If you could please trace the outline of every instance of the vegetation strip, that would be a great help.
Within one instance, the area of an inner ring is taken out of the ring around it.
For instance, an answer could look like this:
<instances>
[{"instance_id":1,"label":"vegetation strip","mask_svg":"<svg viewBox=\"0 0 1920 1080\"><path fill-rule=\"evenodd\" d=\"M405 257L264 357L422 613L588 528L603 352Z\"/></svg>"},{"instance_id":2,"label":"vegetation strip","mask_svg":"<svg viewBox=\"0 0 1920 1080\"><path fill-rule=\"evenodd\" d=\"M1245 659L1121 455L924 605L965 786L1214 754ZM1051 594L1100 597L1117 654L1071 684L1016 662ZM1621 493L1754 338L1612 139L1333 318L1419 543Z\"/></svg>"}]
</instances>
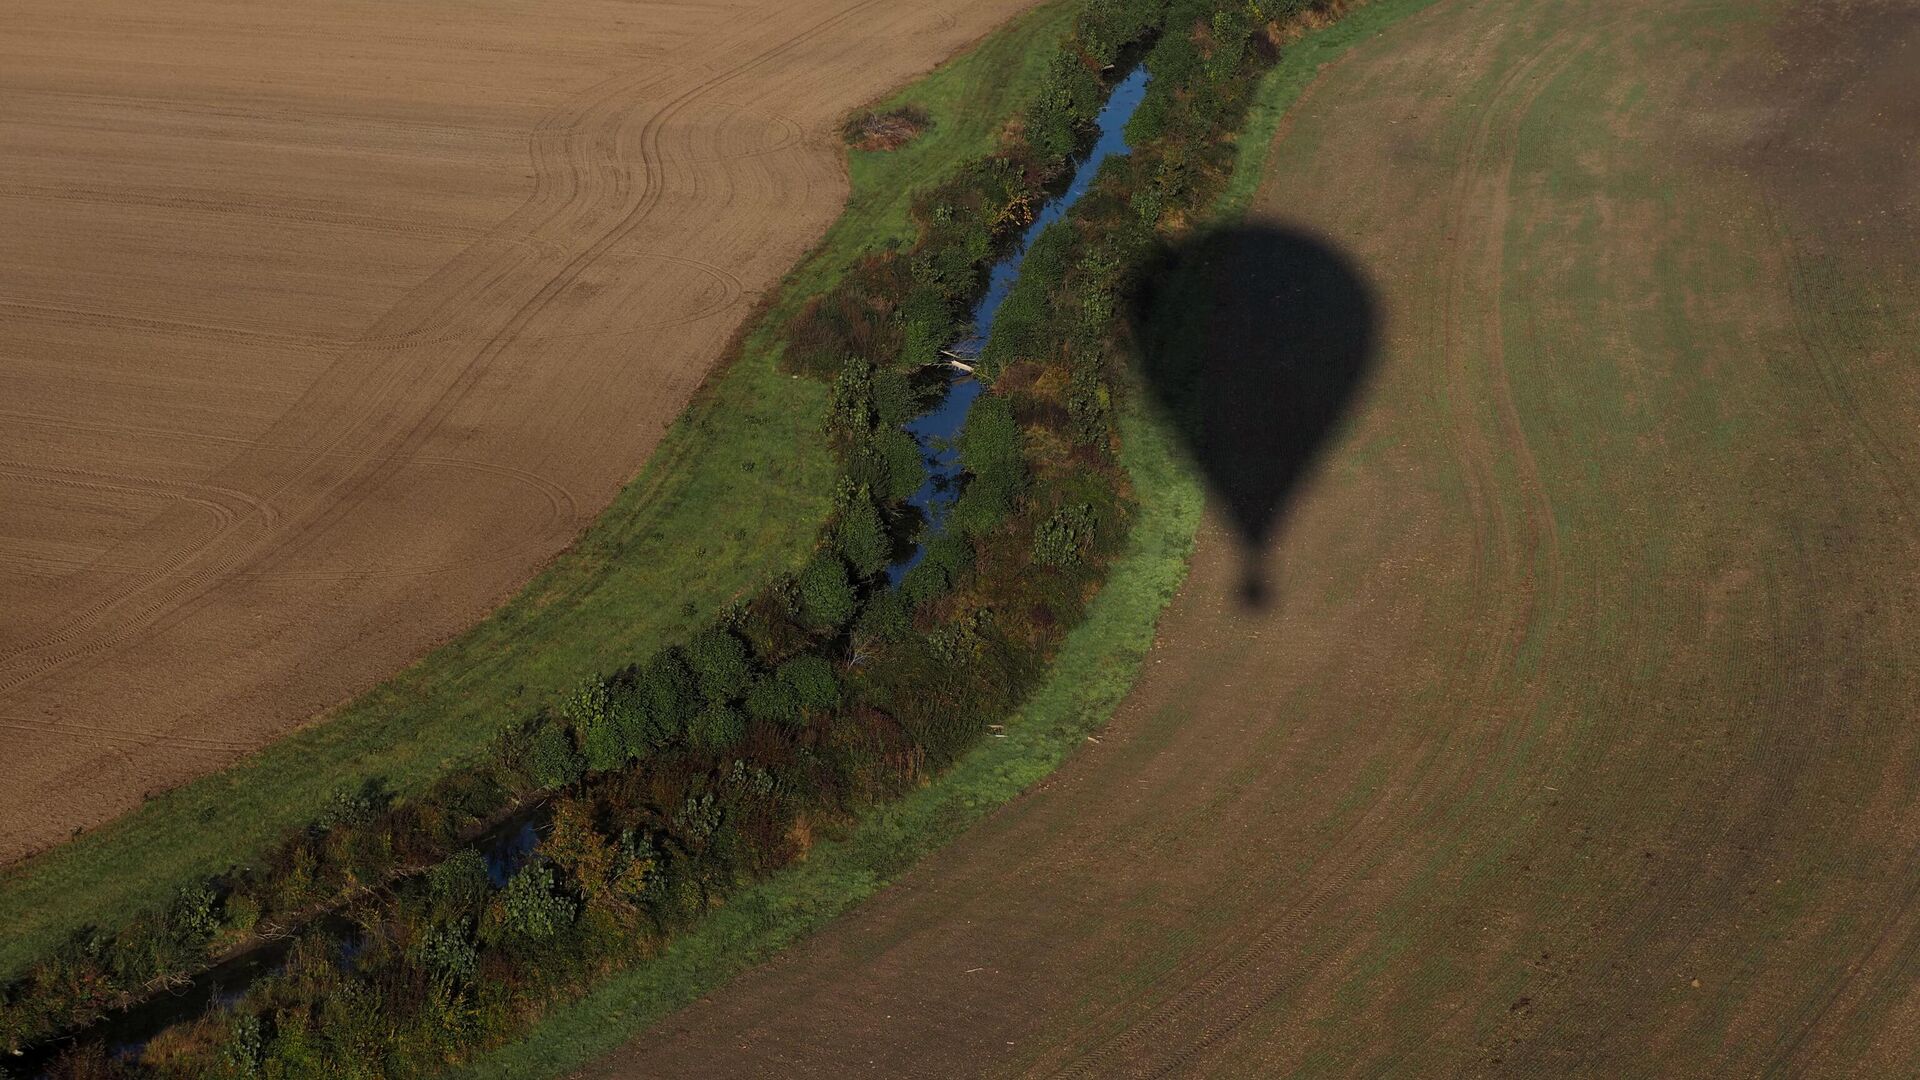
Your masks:
<instances>
[{"instance_id":1,"label":"vegetation strip","mask_svg":"<svg viewBox=\"0 0 1920 1080\"><path fill-rule=\"evenodd\" d=\"M1179 570L1198 505L1197 489L1125 394L1127 333L1117 302L1161 235L1218 197L1234 159L1221 134L1235 129L1283 26L1258 27L1240 7L1191 2L1091 5L1005 150L963 169L919 200L920 244L862 263L830 299L809 305L793 323L793 364L835 377L829 428L846 469L826 543L805 567L678 648L591 682L510 734L491 759L387 810L378 791L341 799L334 818L281 848L292 864L221 880L148 923L146 935L208 940L249 903L254 921L324 860L382 891L353 915L366 931L343 956L337 940L310 934L294 944L285 974L143 1056L142 1066L173 1072L421 1074L521 1028L544 1005L603 976L614 958L661 954L641 971L702 970L700 934L715 933L749 959L757 947L734 939L725 920L752 915L750 890L690 935L672 936L746 883L808 851L814 831L833 831L948 765L1035 686L1065 627L1092 613L1008 738L894 808L872 813L850 840L802 866L842 899L791 913L756 950L772 947L873 888L906 861L1041 775L1118 700ZM1072 151L1099 99L1095 72L1164 24L1148 61L1157 81L1134 131L1143 153L1102 178L1083 213L1043 234L981 362L996 384L961 434L972 474L945 534L897 590L880 586L880 571L914 525L901 512L897 426L923 391L908 374L950 333L982 263ZM470 848L430 863L480 817L552 792L560 795L538 857L496 889ZM125 941L91 938L13 988L10 1005L63 982L79 962L107 972ZM836 853L869 860L855 883L836 880ZM1126 536L1127 553L1102 599L1088 603ZM70 1055L67 1069L103 1068L104 1047ZM639 988L636 1009L647 1014L676 998ZM1155 489L1133 509L1124 498L1128 479ZM961 785L963 812L936 793Z\"/></svg>"},{"instance_id":2,"label":"vegetation strip","mask_svg":"<svg viewBox=\"0 0 1920 1080\"><path fill-rule=\"evenodd\" d=\"M926 109L936 122L921 138L893 153L852 153L850 203L814 253L791 274L772 306L649 459L649 464L576 545L497 614L380 689L232 768L158 797L134 814L0 873L0 978L14 978L82 926L115 927L168 905L176 892L196 880L263 857L288 834L325 815L336 797L376 784L402 798L478 758L514 717L558 697L587 674L687 637L717 609L803 561L829 505L835 470L817 434L826 388L780 371L778 326L809 298L831 288L863 254L913 240L908 208L914 193L992 147L999 131L1044 71L1049 47L1067 30L1073 5L1055 1L1012 23L901 94L898 103Z\"/></svg>"}]
</instances>

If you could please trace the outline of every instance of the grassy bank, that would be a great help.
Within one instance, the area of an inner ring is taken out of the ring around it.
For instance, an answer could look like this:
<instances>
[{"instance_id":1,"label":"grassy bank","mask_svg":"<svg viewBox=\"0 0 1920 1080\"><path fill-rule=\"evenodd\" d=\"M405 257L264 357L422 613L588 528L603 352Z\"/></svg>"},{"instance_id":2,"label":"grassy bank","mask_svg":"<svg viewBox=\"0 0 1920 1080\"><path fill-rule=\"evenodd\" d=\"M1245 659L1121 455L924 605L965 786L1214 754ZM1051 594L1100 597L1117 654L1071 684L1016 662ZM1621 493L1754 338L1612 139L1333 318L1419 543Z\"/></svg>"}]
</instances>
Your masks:
<instances>
[{"instance_id":1,"label":"grassy bank","mask_svg":"<svg viewBox=\"0 0 1920 1080\"><path fill-rule=\"evenodd\" d=\"M529 1038L492 1053L455 1075L476 1080L562 1075L614 1049L644 1028L767 959L889 885L922 859L1053 771L1112 715L1130 688L1153 641L1157 617L1182 583L1204 501L1203 486L1174 433L1137 398L1121 419L1124 465L1132 484L1138 510L1126 548L1082 624L1069 635L1042 687L1005 727L1005 738L986 740L943 775L899 801L875 809L844 837L816 845L802 864L742 891L649 962L616 976L596 991L551 1013ZM1261 82L1231 177L1211 215L1218 223L1242 214L1257 184L1280 119L1321 68L1343 50L1435 0L1379 0L1294 43ZM1198 348L1204 320L1179 318L1181 310L1198 310L1198 297L1183 295L1177 284L1167 297L1162 347Z\"/></svg>"},{"instance_id":2,"label":"grassy bank","mask_svg":"<svg viewBox=\"0 0 1920 1080\"><path fill-rule=\"evenodd\" d=\"M1238 143L1235 167L1218 209L1221 216L1238 215L1246 210L1264 174L1270 151L1283 119L1325 65L1339 59L1352 46L1374 36L1401 19L1433 4L1438 0L1349 0L1346 11L1334 22L1289 44L1282 60L1264 77Z\"/></svg>"},{"instance_id":3,"label":"grassy bank","mask_svg":"<svg viewBox=\"0 0 1920 1080\"><path fill-rule=\"evenodd\" d=\"M984 154L1036 74L1037 43L1057 40L1077 4L1059 0L1006 27L900 96L933 116L932 130L896 154L853 154L852 193L846 212L819 247L787 280L770 312L755 320L734 362L717 375L667 435L641 474L576 544L495 615L387 683L238 765L155 799L136 813L9 869L0 880L0 974L13 974L79 925L117 925L138 912L161 906L180 884L246 860L318 816L335 793L375 781L404 796L474 759L506 726L587 676L684 636L733 599L797 565L806 555L827 512L835 466L818 433L827 388L780 373L771 328L811 295L830 287L862 253L912 238L905 210L911 193L959 160Z\"/></svg>"}]
</instances>

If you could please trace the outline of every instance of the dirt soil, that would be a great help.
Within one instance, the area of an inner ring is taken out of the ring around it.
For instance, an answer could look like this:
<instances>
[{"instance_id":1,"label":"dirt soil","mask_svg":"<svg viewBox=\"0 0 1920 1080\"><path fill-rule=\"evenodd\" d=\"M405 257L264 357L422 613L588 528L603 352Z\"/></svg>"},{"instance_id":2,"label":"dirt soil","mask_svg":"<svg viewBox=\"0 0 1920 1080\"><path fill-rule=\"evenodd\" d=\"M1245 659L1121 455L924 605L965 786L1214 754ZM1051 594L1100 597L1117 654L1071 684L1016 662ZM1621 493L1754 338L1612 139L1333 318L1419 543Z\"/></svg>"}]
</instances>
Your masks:
<instances>
[{"instance_id":1,"label":"dirt soil","mask_svg":"<svg viewBox=\"0 0 1920 1080\"><path fill-rule=\"evenodd\" d=\"M587 1072L594 1077L1095 1076L1883 1076L1920 1074L1920 376L1920 109L1920 7L1868 0L1441 0L1328 67L1285 123L1253 218L1325 240L1369 276L1381 314L1378 354L1347 418L1257 554L1270 575L1264 605L1242 601L1242 530L1217 509L1139 686L1109 728L1048 780L829 930L669 1019ZM1221 354L1265 343L1220 340Z\"/></svg>"},{"instance_id":2,"label":"dirt soil","mask_svg":"<svg viewBox=\"0 0 1920 1080\"><path fill-rule=\"evenodd\" d=\"M126 810L150 793L218 768L388 675L488 612L568 542L638 468L755 302L823 231L847 195L838 127L846 112L934 65L1033 1L773 0L459 2L26 0L8 5L0 51L0 519L0 862Z\"/></svg>"}]
</instances>

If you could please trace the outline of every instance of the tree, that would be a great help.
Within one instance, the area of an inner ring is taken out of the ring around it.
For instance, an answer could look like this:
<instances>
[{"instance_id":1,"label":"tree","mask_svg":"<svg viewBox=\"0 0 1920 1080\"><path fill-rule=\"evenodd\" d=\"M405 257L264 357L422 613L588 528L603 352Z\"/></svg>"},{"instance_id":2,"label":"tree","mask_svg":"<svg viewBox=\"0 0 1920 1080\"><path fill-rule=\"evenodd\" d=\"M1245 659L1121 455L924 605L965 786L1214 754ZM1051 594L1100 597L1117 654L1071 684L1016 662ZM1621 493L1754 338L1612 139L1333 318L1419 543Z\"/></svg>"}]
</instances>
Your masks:
<instances>
[{"instance_id":1,"label":"tree","mask_svg":"<svg viewBox=\"0 0 1920 1080\"><path fill-rule=\"evenodd\" d=\"M1012 513L1017 498L1024 489L1027 477L1024 456L1024 438L1010 403L1003 397L987 394L974 403L958 441L970 478L949 519L950 527L968 535L977 535L990 530Z\"/></svg>"},{"instance_id":2,"label":"tree","mask_svg":"<svg viewBox=\"0 0 1920 1080\"><path fill-rule=\"evenodd\" d=\"M748 655L742 642L732 633L716 626L696 636L686 647L686 661L698 683L701 696L710 704L732 701L745 691L750 675Z\"/></svg>"},{"instance_id":3,"label":"tree","mask_svg":"<svg viewBox=\"0 0 1920 1080\"><path fill-rule=\"evenodd\" d=\"M827 709L838 705L841 691L840 682L830 662L817 655L807 654L790 659L778 669L777 677L782 684L788 687L793 698L802 709Z\"/></svg>"},{"instance_id":4,"label":"tree","mask_svg":"<svg viewBox=\"0 0 1920 1080\"><path fill-rule=\"evenodd\" d=\"M738 710L725 703L713 703L695 717L689 728L690 741L697 747L710 750L721 750L737 744L744 738L747 728L746 719Z\"/></svg>"},{"instance_id":5,"label":"tree","mask_svg":"<svg viewBox=\"0 0 1920 1080\"><path fill-rule=\"evenodd\" d=\"M701 706L699 683L681 650L670 648L657 653L641 672L636 697L645 714L649 741L655 745L664 745L679 737Z\"/></svg>"},{"instance_id":6,"label":"tree","mask_svg":"<svg viewBox=\"0 0 1920 1080\"><path fill-rule=\"evenodd\" d=\"M883 521L874 505L870 489L863 487L843 494L841 508L834 530L834 545L859 577L867 577L878 572L886 566L890 558L892 545Z\"/></svg>"},{"instance_id":7,"label":"tree","mask_svg":"<svg viewBox=\"0 0 1920 1080\"><path fill-rule=\"evenodd\" d=\"M585 762L576 750L567 729L558 723L549 720L539 724L527 739L521 761L527 776L537 787L545 789L564 787L579 779L584 770Z\"/></svg>"}]
</instances>

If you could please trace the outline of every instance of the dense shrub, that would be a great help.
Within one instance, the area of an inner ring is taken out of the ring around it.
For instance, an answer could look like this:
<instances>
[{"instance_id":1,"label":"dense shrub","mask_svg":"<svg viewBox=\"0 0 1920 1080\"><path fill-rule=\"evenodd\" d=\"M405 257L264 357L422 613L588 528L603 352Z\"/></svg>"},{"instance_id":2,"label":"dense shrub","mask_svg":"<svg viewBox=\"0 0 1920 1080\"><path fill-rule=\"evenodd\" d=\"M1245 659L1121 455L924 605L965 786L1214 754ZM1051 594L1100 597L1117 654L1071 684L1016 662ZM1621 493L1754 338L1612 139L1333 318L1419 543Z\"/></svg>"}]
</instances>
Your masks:
<instances>
[{"instance_id":1,"label":"dense shrub","mask_svg":"<svg viewBox=\"0 0 1920 1080\"><path fill-rule=\"evenodd\" d=\"M965 488L950 512L949 527L964 535L977 535L986 532L1011 514L1026 484L1027 474L1023 431L1008 399L998 396L982 397L970 411L959 438L960 451L967 464L969 477Z\"/></svg>"},{"instance_id":2,"label":"dense shrub","mask_svg":"<svg viewBox=\"0 0 1920 1080\"><path fill-rule=\"evenodd\" d=\"M787 661L771 674L757 682L747 694L746 708L753 720L791 726L802 722L809 715L838 705L841 686L830 662L819 656L808 654Z\"/></svg>"},{"instance_id":3,"label":"dense shrub","mask_svg":"<svg viewBox=\"0 0 1920 1080\"><path fill-rule=\"evenodd\" d=\"M815 557L800 574L796 582L800 607L804 617L812 626L837 629L851 620L856 611L857 597L843 561L835 554L823 552Z\"/></svg>"},{"instance_id":4,"label":"dense shrub","mask_svg":"<svg viewBox=\"0 0 1920 1080\"><path fill-rule=\"evenodd\" d=\"M1033 550L1034 561L1044 566L1059 568L1074 565L1082 560L1092 542L1095 519L1091 505L1082 504L1060 508L1042 523L1035 534Z\"/></svg>"},{"instance_id":5,"label":"dense shrub","mask_svg":"<svg viewBox=\"0 0 1920 1080\"><path fill-rule=\"evenodd\" d=\"M555 937L570 926L577 912L577 905L572 899L557 891L553 867L543 862L534 862L524 867L512 877L490 907L481 925L482 938L493 942L518 940L538 943Z\"/></svg>"},{"instance_id":6,"label":"dense shrub","mask_svg":"<svg viewBox=\"0 0 1920 1080\"><path fill-rule=\"evenodd\" d=\"M1051 60L1041 91L1026 109L1026 132L1029 143L1042 161L1052 162L1067 159L1081 142L1099 108L1102 95L1099 80L1084 57L1072 51L1062 51Z\"/></svg>"},{"instance_id":7,"label":"dense shrub","mask_svg":"<svg viewBox=\"0 0 1920 1080\"><path fill-rule=\"evenodd\" d=\"M637 720L632 703L625 695L617 695L606 680L594 677L561 701L558 712L564 723L578 733L586 766L597 771L606 771L621 767L644 747L632 744L637 734Z\"/></svg>"},{"instance_id":8,"label":"dense shrub","mask_svg":"<svg viewBox=\"0 0 1920 1080\"><path fill-rule=\"evenodd\" d=\"M731 746L742 738L746 731L746 719L737 708L723 702L717 702L708 706L695 717L690 727L690 736L694 747L707 750L718 750Z\"/></svg>"},{"instance_id":9,"label":"dense shrub","mask_svg":"<svg viewBox=\"0 0 1920 1080\"><path fill-rule=\"evenodd\" d=\"M462 848L429 870L427 877L429 892L435 916L445 917L453 913L470 911L485 898L490 883L484 859L474 848Z\"/></svg>"},{"instance_id":10,"label":"dense shrub","mask_svg":"<svg viewBox=\"0 0 1920 1080\"><path fill-rule=\"evenodd\" d=\"M700 694L709 704L718 704L736 700L745 692L751 671L749 658L745 647L738 637L725 628L715 627L698 634L686 647L686 661L697 682Z\"/></svg>"},{"instance_id":11,"label":"dense shrub","mask_svg":"<svg viewBox=\"0 0 1920 1080\"><path fill-rule=\"evenodd\" d=\"M996 314L993 336L981 354L979 369L989 376L1000 374L1015 360L1050 353L1060 324L1049 302L1067 273L1075 237L1071 227L1060 222L1044 230L1031 245L1023 262L1020 275Z\"/></svg>"},{"instance_id":12,"label":"dense shrub","mask_svg":"<svg viewBox=\"0 0 1920 1080\"><path fill-rule=\"evenodd\" d=\"M856 574L865 577L876 573L887 565L893 545L884 521L874 503L870 488L860 487L843 489L839 501L840 505L832 533L834 547Z\"/></svg>"},{"instance_id":13,"label":"dense shrub","mask_svg":"<svg viewBox=\"0 0 1920 1080\"><path fill-rule=\"evenodd\" d=\"M643 668L635 695L647 719L647 730L654 745L664 745L681 734L702 705L699 683L682 650L670 648L655 655Z\"/></svg>"},{"instance_id":14,"label":"dense shrub","mask_svg":"<svg viewBox=\"0 0 1920 1080\"><path fill-rule=\"evenodd\" d=\"M567 728L558 722L548 721L537 724L524 738L519 763L534 788L545 789L565 786L577 780L584 773L585 762L574 746L572 735Z\"/></svg>"},{"instance_id":15,"label":"dense shrub","mask_svg":"<svg viewBox=\"0 0 1920 1080\"><path fill-rule=\"evenodd\" d=\"M826 710L839 704L841 690L840 683L831 663L821 656L810 654L792 658L778 668L777 679L786 687L803 710Z\"/></svg>"}]
</instances>

